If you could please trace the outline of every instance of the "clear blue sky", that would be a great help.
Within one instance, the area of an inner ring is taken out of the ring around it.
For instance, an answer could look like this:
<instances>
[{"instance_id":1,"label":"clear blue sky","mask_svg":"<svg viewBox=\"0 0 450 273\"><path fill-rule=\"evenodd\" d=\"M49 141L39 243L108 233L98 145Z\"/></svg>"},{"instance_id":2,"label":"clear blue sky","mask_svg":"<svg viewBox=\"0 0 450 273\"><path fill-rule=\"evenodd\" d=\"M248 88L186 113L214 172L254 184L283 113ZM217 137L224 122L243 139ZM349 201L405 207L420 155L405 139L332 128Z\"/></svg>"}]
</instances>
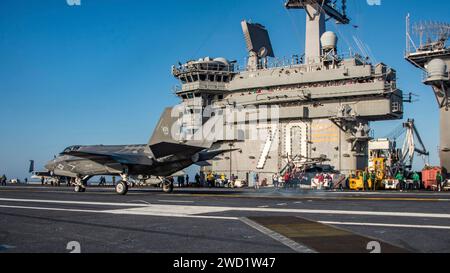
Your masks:
<instances>
[{"instance_id":1,"label":"clear blue sky","mask_svg":"<svg viewBox=\"0 0 450 273\"><path fill-rule=\"evenodd\" d=\"M178 103L171 88L177 83L170 74L171 64L204 56L222 56L243 62L246 52L239 21L246 19L262 23L269 29L277 57L289 56L303 52L304 12L287 12L283 7L283 0L237 0L215 1L198 0L168 1L128 0L81 0L82 5L77 7L68 6L65 0L1 0L0 5L0 173L7 173L9 177L27 177L28 159L36 159L38 168L69 144L113 144L146 143L164 107ZM368 6L365 0L349 0L349 14L359 28L339 27L350 44L354 34L368 45L377 59L397 68L400 88L420 95L420 102L407 106L405 118L414 117L432 154L432 163L437 165L438 127L438 111L430 89L420 83L421 73L403 60L405 44L405 15L410 11L414 19L448 20L449 0L431 4L420 0L382 0L382 6ZM384 136L397 126L398 122L380 122L373 125L377 136ZM339 45L344 49L349 47L342 37ZM329 23L329 30L336 29Z\"/></svg>"}]
</instances>

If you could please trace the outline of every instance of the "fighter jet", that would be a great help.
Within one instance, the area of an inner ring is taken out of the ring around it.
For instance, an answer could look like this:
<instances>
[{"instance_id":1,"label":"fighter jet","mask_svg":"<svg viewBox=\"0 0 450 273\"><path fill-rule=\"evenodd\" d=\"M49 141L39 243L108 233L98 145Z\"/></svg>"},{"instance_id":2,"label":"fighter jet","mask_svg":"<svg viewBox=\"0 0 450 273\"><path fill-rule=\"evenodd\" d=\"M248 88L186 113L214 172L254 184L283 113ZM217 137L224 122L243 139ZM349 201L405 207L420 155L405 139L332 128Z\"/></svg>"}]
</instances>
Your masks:
<instances>
[{"instance_id":1,"label":"fighter jet","mask_svg":"<svg viewBox=\"0 0 450 273\"><path fill-rule=\"evenodd\" d=\"M53 176L75 178L75 192L85 192L88 180L94 176L105 175L119 176L123 179L117 184L115 189L117 194L123 195L127 194L131 177L140 177L146 180L152 177L158 177L164 192L169 193L173 191L173 180L169 176L194 164L199 164L231 150L219 150L211 151L213 141L204 140L198 141L193 140L187 141L178 137L182 132L171 132L179 127L173 125L178 121L178 117L172 117L172 108L166 108L148 144L136 145L125 145L107 146L103 145L89 146L71 146L65 149L60 155L45 166L49 173Z\"/></svg>"}]
</instances>

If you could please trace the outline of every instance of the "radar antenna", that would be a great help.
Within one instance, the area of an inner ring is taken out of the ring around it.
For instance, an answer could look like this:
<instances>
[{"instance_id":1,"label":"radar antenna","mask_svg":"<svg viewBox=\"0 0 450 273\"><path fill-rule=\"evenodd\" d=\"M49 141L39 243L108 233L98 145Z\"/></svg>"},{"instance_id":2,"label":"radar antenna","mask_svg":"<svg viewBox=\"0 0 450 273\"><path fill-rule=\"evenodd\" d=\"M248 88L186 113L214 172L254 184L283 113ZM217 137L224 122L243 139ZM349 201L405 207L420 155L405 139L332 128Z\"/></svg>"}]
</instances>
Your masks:
<instances>
[{"instance_id":1,"label":"radar antenna","mask_svg":"<svg viewBox=\"0 0 450 273\"><path fill-rule=\"evenodd\" d=\"M445 48L446 41L450 38L450 23L445 23L429 21L430 22L422 22L416 23L413 27L413 33L419 37L420 41L420 50L440 50Z\"/></svg>"},{"instance_id":2,"label":"radar antenna","mask_svg":"<svg viewBox=\"0 0 450 273\"><path fill-rule=\"evenodd\" d=\"M341 24L349 24L350 20L347 16L347 5L346 0L341 0L341 10L337 6L337 0L287 0L284 6L288 9L304 9L307 15L306 18L306 31L305 60L306 64L320 63L321 48L320 39L326 28L325 22L329 19L332 19Z\"/></svg>"},{"instance_id":3,"label":"radar antenna","mask_svg":"<svg viewBox=\"0 0 450 273\"><path fill-rule=\"evenodd\" d=\"M338 23L345 24L349 24L350 20L347 16L347 5L346 0L341 0L341 9L337 9L337 1L325 0L289 0L285 3L286 9L306 9L308 6L319 5L320 9L328 16L333 19ZM307 9L308 16L312 16L311 15Z\"/></svg>"},{"instance_id":4,"label":"radar antenna","mask_svg":"<svg viewBox=\"0 0 450 273\"><path fill-rule=\"evenodd\" d=\"M450 37L450 24L431 21L424 21L414 24L412 28L410 26L410 16L408 13L407 20L407 37L406 60L415 66L421 69L425 72L423 80L423 83L429 86L433 89L440 112L440 126L441 135L439 153L440 153L441 165L445 174L450 170L450 136L449 132L450 124L450 46L446 45ZM411 29L416 39L420 41L419 48L415 46L414 41L410 35ZM413 46L415 51L412 51L411 45Z\"/></svg>"}]
</instances>

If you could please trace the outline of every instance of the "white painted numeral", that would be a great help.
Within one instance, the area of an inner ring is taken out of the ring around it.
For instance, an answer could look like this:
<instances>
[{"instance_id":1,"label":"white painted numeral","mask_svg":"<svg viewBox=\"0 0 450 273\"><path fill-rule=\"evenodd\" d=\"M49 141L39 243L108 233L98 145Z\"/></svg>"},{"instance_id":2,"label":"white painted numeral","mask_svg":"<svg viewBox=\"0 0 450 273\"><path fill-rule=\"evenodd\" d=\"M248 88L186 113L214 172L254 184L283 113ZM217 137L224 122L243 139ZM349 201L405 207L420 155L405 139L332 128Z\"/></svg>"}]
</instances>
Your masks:
<instances>
[{"instance_id":1,"label":"white painted numeral","mask_svg":"<svg viewBox=\"0 0 450 273\"><path fill-rule=\"evenodd\" d=\"M70 253L77 254L81 253L81 247L80 243L75 241L72 241L68 243L66 249L70 251Z\"/></svg>"},{"instance_id":2,"label":"white painted numeral","mask_svg":"<svg viewBox=\"0 0 450 273\"><path fill-rule=\"evenodd\" d=\"M377 254L381 253L381 244L378 242L376 241L372 241L367 244L367 250L368 250L373 254Z\"/></svg>"}]
</instances>

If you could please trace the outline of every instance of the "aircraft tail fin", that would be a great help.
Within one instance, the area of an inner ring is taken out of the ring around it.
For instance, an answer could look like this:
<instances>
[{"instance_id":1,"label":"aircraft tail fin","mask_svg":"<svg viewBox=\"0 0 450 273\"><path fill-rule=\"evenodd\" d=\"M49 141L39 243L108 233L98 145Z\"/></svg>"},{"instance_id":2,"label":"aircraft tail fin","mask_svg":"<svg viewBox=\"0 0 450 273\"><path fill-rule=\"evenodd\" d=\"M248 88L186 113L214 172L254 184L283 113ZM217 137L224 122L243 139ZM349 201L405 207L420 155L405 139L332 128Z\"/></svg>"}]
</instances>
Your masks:
<instances>
[{"instance_id":1,"label":"aircraft tail fin","mask_svg":"<svg viewBox=\"0 0 450 273\"><path fill-rule=\"evenodd\" d=\"M173 132L174 128L178 127L180 126L175 126L178 120L178 117L173 117L172 112L173 108L166 108L163 113L154 131L152 136L149 141L150 146L156 145L160 143L175 143L180 144L180 141L177 141L177 138L180 139L180 132Z\"/></svg>"},{"instance_id":2,"label":"aircraft tail fin","mask_svg":"<svg viewBox=\"0 0 450 273\"><path fill-rule=\"evenodd\" d=\"M195 134L188 136L184 132L181 121L182 109L166 108L163 113L157 125L149 142L150 146L156 145L162 143L171 143L179 145L191 146L198 147L203 147L204 149L208 149L212 147L213 141L209 140L208 136L202 136L200 131Z\"/></svg>"},{"instance_id":3,"label":"aircraft tail fin","mask_svg":"<svg viewBox=\"0 0 450 273\"><path fill-rule=\"evenodd\" d=\"M30 160L29 171L29 173L33 173L35 171L34 160Z\"/></svg>"},{"instance_id":4,"label":"aircraft tail fin","mask_svg":"<svg viewBox=\"0 0 450 273\"><path fill-rule=\"evenodd\" d=\"M192 151L200 151L206 149L210 149L215 141L209 139L209 136L203 136L201 131L189 136L184 133L182 126L182 120L183 108L166 108L163 113L157 125L149 142L149 147L157 158L176 153Z\"/></svg>"}]
</instances>

